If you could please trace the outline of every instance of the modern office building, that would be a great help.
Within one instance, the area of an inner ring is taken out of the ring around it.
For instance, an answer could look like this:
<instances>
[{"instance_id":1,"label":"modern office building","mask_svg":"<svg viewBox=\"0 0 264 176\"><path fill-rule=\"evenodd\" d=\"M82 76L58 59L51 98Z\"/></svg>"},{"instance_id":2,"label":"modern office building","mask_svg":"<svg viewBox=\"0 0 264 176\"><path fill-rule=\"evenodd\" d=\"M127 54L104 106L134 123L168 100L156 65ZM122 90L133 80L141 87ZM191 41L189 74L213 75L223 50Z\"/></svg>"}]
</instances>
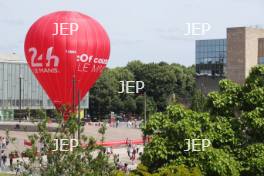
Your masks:
<instances>
[{"instance_id":1,"label":"modern office building","mask_svg":"<svg viewBox=\"0 0 264 176\"><path fill-rule=\"evenodd\" d=\"M196 71L197 75L202 75L219 76L223 76L226 63L227 54L226 49L226 39L214 39L210 40L197 40L196 43Z\"/></svg>"},{"instance_id":2,"label":"modern office building","mask_svg":"<svg viewBox=\"0 0 264 176\"><path fill-rule=\"evenodd\" d=\"M24 61L15 54L9 55L0 55L0 120L6 120L14 118L14 111L20 109L55 109L52 103L38 82L35 78L30 69L26 63L26 61ZM89 99L88 93L81 102L81 109L88 109Z\"/></svg>"},{"instance_id":3,"label":"modern office building","mask_svg":"<svg viewBox=\"0 0 264 176\"><path fill-rule=\"evenodd\" d=\"M197 40L196 43L196 81L197 87L201 89L205 93L218 89L218 81L224 78L230 79L239 84L243 84L251 69L258 64L264 64L264 29L253 27L234 27L232 28L227 28L227 39Z\"/></svg>"}]
</instances>

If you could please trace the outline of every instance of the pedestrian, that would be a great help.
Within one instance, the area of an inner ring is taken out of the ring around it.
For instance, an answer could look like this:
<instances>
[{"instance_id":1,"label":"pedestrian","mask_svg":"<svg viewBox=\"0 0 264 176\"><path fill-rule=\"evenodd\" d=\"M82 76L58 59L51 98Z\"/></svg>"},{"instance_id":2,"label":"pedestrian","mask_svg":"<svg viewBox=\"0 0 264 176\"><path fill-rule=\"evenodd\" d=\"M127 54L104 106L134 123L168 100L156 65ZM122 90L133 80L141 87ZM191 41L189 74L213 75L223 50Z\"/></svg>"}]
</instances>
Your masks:
<instances>
[{"instance_id":1,"label":"pedestrian","mask_svg":"<svg viewBox=\"0 0 264 176\"><path fill-rule=\"evenodd\" d=\"M119 159L119 154L114 154L113 158L114 156L114 163L116 167L118 167Z\"/></svg>"},{"instance_id":2,"label":"pedestrian","mask_svg":"<svg viewBox=\"0 0 264 176\"><path fill-rule=\"evenodd\" d=\"M132 157L135 158L136 154L137 150L136 152L136 148L134 144L132 150Z\"/></svg>"},{"instance_id":3,"label":"pedestrian","mask_svg":"<svg viewBox=\"0 0 264 176\"><path fill-rule=\"evenodd\" d=\"M134 119L134 128L137 128L137 121L138 120Z\"/></svg>"},{"instance_id":4,"label":"pedestrian","mask_svg":"<svg viewBox=\"0 0 264 176\"><path fill-rule=\"evenodd\" d=\"M106 148L104 146L102 150L103 150L103 153L106 153Z\"/></svg>"},{"instance_id":5,"label":"pedestrian","mask_svg":"<svg viewBox=\"0 0 264 176\"><path fill-rule=\"evenodd\" d=\"M128 128L131 128L132 124L133 123L129 120L127 123Z\"/></svg>"},{"instance_id":6,"label":"pedestrian","mask_svg":"<svg viewBox=\"0 0 264 176\"><path fill-rule=\"evenodd\" d=\"M0 137L0 147L2 150L3 146L3 139L4 138Z\"/></svg>"},{"instance_id":7,"label":"pedestrian","mask_svg":"<svg viewBox=\"0 0 264 176\"><path fill-rule=\"evenodd\" d=\"M125 163L123 169L123 170L126 174L128 171L128 165L129 164Z\"/></svg>"},{"instance_id":8,"label":"pedestrian","mask_svg":"<svg viewBox=\"0 0 264 176\"><path fill-rule=\"evenodd\" d=\"M6 147L6 140L3 136L2 144L2 148L5 149Z\"/></svg>"},{"instance_id":9,"label":"pedestrian","mask_svg":"<svg viewBox=\"0 0 264 176\"><path fill-rule=\"evenodd\" d=\"M107 155L110 156L111 154L111 148L109 147L107 147L106 150Z\"/></svg>"},{"instance_id":10,"label":"pedestrian","mask_svg":"<svg viewBox=\"0 0 264 176\"><path fill-rule=\"evenodd\" d=\"M16 165L15 171L16 169L16 174L17 176L19 172L20 174L20 163L18 159Z\"/></svg>"},{"instance_id":11,"label":"pedestrian","mask_svg":"<svg viewBox=\"0 0 264 176\"><path fill-rule=\"evenodd\" d=\"M135 163L135 154L132 154L131 161L132 161L132 165L136 164Z\"/></svg>"},{"instance_id":12,"label":"pedestrian","mask_svg":"<svg viewBox=\"0 0 264 176\"><path fill-rule=\"evenodd\" d=\"M6 141L6 146L8 146L9 142L9 138L7 136Z\"/></svg>"},{"instance_id":13,"label":"pedestrian","mask_svg":"<svg viewBox=\"0 0 264 176\"><path fill-rule=\"evenodd\" d=\"M2 162L5 169L6 163L6 161L7 157L5 153L3 153L2 158Z\"/></svg>"},{"instance_id":14,"label":"pedestrian","mask_svg":"<svg viewBox=\"0 0 264 176\"><path fill-rule=\"evenodd\" d=\"M128 144L127 151L128 157L130 158L131 157L130 154L131 148L131 144Z\"/></svg>"},{"instance_id":15,"label":"pedestrian","mask_svg":"<svg viewBox=\"0 0 264 176\"><path fill-rule=\"evenodd\" d=\"M117 169L120 170L122 170L124 167L124 163L123 163L119 161L117 165Z\"/></svg>"},{"instance_id":16,"label":"pedestrian","mask_svg":"<svg viewBox=\"0 0 264 176\"><path fill-rule=\"evenodd\" d=\"M130 161L133 156L133 147L131 145L130 150Z\"/></svg>"},{"instance_id":17,"label":"pedestrian","mask_svg":"<svg viewBox=\"0 0 264 176\"><path fill-rule=\"evenodd\" d=\"M120 122L119 119L116 121L116 128L118 128Z\"/></svg>"},{"instance_id":18,"label":"pedestrian","mask_svg":"<svg viewBox=\"0 0 264 176\"><path fill-rule=\"evenodd\" d=\"M9 163L11 171L13 168L13 158L12 154L9 154L9 161L11 163Z\"/></svg>"},{"instance_id":19,"label":"pedestrian","mask_svg":"<svg viewBox=\"0 0 264 176\"><path fill-rule=\"evenodd\" d=\"M137 143L136 148L137 154L139 151L139 147L140 147Z\"/></svg>"},{"instance_id":20,"label":"pedestrian","mask_svg":"<svg viewBox=\"0 0 264 176\"><path fill-rule=\"evenodd\" d=\"M113 154L113 147L111 145L110 150L111 154Z\"/></svg>"}]
</instances>

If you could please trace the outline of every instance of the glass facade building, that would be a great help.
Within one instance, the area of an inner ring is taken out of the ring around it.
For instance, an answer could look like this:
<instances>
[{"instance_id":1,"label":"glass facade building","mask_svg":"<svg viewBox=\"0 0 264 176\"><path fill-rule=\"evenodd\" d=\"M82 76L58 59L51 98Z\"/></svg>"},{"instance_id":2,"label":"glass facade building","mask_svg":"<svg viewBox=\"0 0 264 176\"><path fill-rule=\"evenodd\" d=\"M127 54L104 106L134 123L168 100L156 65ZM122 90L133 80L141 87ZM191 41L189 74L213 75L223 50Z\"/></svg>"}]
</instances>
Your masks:
<instances>
[{"instance_id":1,"label":"glass facade building","mask_svg":"<svg viewBox=\"0 0 264 176\"><path fill-rule=\"evenodd\" d=\"M227 44L226 39L212 39L210 40L196 40L195 46L196 54L195 52L196 67L196 71L197 75L219 76L223 76L225 73L225 67L227 60Z\"/></svg>"},{"instance_id":2,"label":"glass facade building","mask_svg":"<svg viewBox=\"0 0 264 176\"><path fill-rule=\"evenodd\" d=\"M195 44L195 48L196 72L196 85L206 94L212 91L219 90L219 81L224 78L231 80L236 83L243 85L250 72L252 68L259 64L264 64L264 29L257 27L231 27L226 29L226 39L197 40Z\"/></svg>"},{"instance_id":3,"label":"glass facade building","mask_svg":"<svg viewBox=\"0 0 264 176\"><path fill-rule=\"evenodd\" d=\"M8 112L13 113L9 110L13 110L20 109L20 105L22 109L53 109L55 108L50 100L34 76L26 63L21 61L15 57L5 56L0 56L0 115L0 119ZM81 109L88 109L89 101L89 95L87 94L81 102ZM21 96L21 101L19 100Z\"/></svg>"}]
</instances>

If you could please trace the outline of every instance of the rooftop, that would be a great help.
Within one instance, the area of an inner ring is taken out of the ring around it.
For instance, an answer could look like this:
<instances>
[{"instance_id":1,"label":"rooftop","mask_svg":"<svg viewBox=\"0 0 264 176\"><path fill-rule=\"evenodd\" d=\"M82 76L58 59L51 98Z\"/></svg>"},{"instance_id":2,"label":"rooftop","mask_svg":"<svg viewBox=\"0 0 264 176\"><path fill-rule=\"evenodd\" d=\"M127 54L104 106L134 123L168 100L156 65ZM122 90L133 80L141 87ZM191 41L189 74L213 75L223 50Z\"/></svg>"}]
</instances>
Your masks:
<instances>
[{"instance_id":1,"label":"rooftop","mask_svg":"<svg viewBox=\"0 0 264 176\"><path fill-rule=\"evenodd\" d=\"M0 54L0 62L11 63L26 63L26 60L24 60L22 59L24 58L19 55L15 53L11 53L13 54Z\"/></svg>"}]
</instances>

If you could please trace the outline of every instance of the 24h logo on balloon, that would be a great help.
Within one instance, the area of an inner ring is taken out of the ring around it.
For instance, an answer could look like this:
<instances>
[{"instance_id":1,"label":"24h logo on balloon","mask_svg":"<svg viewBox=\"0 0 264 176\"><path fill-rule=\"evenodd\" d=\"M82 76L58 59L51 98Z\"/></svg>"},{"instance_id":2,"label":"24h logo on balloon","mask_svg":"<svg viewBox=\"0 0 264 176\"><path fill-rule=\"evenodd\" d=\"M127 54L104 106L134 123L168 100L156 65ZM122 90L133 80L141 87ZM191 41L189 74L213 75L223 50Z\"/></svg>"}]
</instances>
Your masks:
<instances>
[{"instance_id":1,"label":"24h logo on balloon","mask_svg":"<svg viewBox=\"0 0 264 176\"><path fill-rule=\"evenodd\" d=\"M110 43L108 35L100 24L92 18L79 12L63 11L59 11L44 16L40 18L32 25L27 33L24 46L24 50L28 64L33 73L57 109L59 109L64 105L66 105L68 113L74 111L79 102L76 95L77 91L80 93L80 98L82 99L100 76L108 61L110 52ZM68 115L65 115L65 119L67 119Z\"/></svg>"}]
</instances>

